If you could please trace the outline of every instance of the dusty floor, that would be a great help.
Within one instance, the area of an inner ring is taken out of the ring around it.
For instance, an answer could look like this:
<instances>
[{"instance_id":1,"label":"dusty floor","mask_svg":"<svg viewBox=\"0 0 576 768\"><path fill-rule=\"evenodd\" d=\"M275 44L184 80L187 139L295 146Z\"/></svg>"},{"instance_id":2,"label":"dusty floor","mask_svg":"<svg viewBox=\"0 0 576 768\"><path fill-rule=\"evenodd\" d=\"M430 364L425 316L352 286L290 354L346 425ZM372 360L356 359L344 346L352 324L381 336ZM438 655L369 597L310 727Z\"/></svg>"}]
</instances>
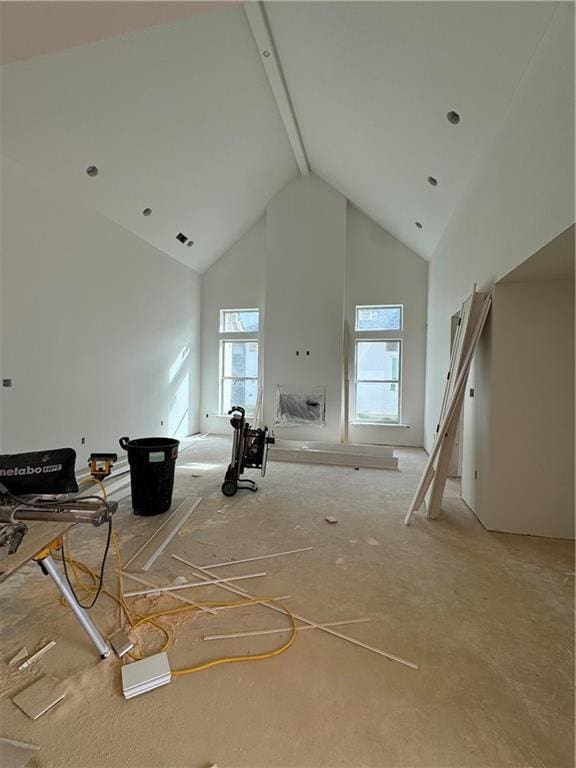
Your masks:
<instances>
[{"instance_id":1,"label":"dusty floor","mask_svg":"<svg viewBox=\"0 0 576 768\"><path fill-rule=\"evenodd\" d=\"M425 459L422 450L399 450L400 472L279 464L272 464L257 493L226 499L218 491L228 455L228 440L211 438L197 445L178 471L175 500L192 493L206 497L147 577L166 584L188 570L169 556L174 552L201 564L308 546L314 551L225 569L228 575L266 570L267 576L244 584L257 595L291 595L290 608L318 622L369 616L371 622L342 628L348 634L420 664L418 672L314 630L302 632L289 652L272 660L227 665L173 680L170 685L127 702L121 695L119 660L100 661L67 608L60 605L52 583L31 564L2 586L0 735L42 746L29 765L86 768L96 766L205 768L215 762L221 768L316 768L332 766L421 766L426 768L520 766L563 768L573 765L573 546L568 542L486 533L450 488L442 520L426 522L419 513L408 529L401 522ZM260 606L177 620L177 642L169 654L173 668L188 666L217 656L255 653L276 647L286 635L206 642L204 634L283 625L283 618ZM12 696L45 671L65 680L68 696L51 712L33 723L11 703ZM125 559L158 524L159 518L135 518L126 503L116 518ZM34 669L21 673L10 672L5 662L24 644L31 650L50 638L58 644ZM96 565L103 541L103 529L75 529L74 554ZM114 629L118 612L105 596L92 613L104 631ZM198 599L233 599L214 587L187 592ZM157 646L158 636L152 631L141 634L151 653ZM110 558L106 582L115 585L114 560ZM338 518L336 526L324 522L326 514Z\"/></svg>"}]
</instances>

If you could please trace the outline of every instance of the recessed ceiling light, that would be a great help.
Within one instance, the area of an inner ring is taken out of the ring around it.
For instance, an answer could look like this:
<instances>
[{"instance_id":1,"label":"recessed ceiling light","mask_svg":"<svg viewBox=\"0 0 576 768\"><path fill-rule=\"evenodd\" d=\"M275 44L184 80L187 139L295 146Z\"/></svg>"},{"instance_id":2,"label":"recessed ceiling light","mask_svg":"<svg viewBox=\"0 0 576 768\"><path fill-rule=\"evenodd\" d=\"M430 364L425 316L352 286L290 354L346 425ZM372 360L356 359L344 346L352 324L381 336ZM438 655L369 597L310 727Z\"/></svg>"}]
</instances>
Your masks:
<instances>
[{"instance_id":1,"label":"recessed ceiling light","mask_svg":"<svg viewBox=\"0 0 576 768\"><path fill-rule=\"evenodd\" d=\"M95 177L98 175L99 171L97 167L93 165L90 165L86 170L87 175L90 177Z\"/></svg>"},{"instance_id":2,"label":"recessed ceiling light","mask_svg":"<svg viewBox=\"0 0 576 768\"><path fill-rule=\"evenodd\" d=\"M422 223L416 220L415 225L418 229L422 229L423 227Z\"/></svg>"},{"instance_id":3,"label":"recessed ceiling light","mask_svg":"<svg viewBox=\"0 0 576 768\"><path fill-rule=\"evenodd\" d=\"M271 56L271 52L267 50L264 50L262 53L263 56L267 58Z\"/></svg>"},{"instance_id":4,"label":"recessed ceiling light","mask_svg":"<svg viewBox=\"0 0 576 768\"><path fill-rule=\"evenodd\" d=\"M194 244L195 243L191 240L190 239L187 243L187 247L192 247Z\"/></svg>"},{"instance_id":5,"label":"recessed ceiling light","mask_svg":"<svg viewBox=\"0 0 576 768\"><path fill-rule=\"evenodd\" d=\"M455 111L452 110L447 113L447 118L450 123L454 125L455 125L459 124L461 119L459 114Z\"/></svg>"},{"instance_id":6,"label":"recessed ceiling light","mask_svg":"<svg viewBox=\"0 0 576 768\"><path fill-rule=\"evenodd\" d=\"M430 185L434 187L435 187L438 185L438 181L435 177L429 176L427 180Z\"/></svg>"},{"instance_id":7,"label":"recessed ceiling light","mask_svg":"<svg viewBox=\"0 0 576 768\"><path fill-rule=\"evenodd\" d=\"M145 216L150 216L152 213L152 209L148 207L144 209L143 208L142 214Z\"/></svg>"}]
</instances>

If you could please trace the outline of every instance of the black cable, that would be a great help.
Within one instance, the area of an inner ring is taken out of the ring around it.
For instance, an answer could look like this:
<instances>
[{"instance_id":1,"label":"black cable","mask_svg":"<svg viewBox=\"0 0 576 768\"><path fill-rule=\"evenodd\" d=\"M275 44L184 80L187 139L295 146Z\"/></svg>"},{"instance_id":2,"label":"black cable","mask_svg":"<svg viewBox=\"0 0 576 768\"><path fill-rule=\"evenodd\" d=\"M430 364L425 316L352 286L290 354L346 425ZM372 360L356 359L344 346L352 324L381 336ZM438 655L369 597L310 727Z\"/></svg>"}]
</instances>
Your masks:
<instances>
[{"instance_id":1,"label":"black cable","mask_svg":"<svg viewBox=\"0 0 576 768\"><path fill-rule=\"evenodd\" d=\"M82 604L79 599L70 580L67 569L65 548L63 541L62 559L65 577L69 587L78 605L86 610L90 610L95 604L101 592L103 585L105 567L111 541L112 527L112 519L109 519L108 524L108 533L105 547L100 570L99 583L96 593L90 604L86 605Z\"/></svg>"}]
</instances>

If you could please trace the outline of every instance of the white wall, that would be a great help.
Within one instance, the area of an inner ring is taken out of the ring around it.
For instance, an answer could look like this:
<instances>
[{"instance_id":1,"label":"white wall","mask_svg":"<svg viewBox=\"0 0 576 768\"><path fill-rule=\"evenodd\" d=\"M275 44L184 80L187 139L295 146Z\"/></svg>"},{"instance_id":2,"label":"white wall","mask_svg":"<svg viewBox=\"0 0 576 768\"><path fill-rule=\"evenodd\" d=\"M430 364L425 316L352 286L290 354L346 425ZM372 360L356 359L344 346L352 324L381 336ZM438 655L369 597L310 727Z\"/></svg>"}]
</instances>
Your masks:
<instances>
[{"instance_id":1,"label":"white wall","mask_svg":"<svg viewBox=\"0 0 576 768\"><path fill-rule=\"evenodd\" d=\"M491 448L488 459L487 501L478 506L477 513L483 524L490 530L574 539L574 281L538 282L503 282L495 286L492 325L491 405L490 422Z\"/></svg>"},{"instance_id":2,"label":"white wall","mask_svg":"<svg viewBox=\"0 0 576 768\"><path fill-rule=\"evenodd\" d=\"M449 359L450 319L470 292L475 281L482 290L530 256L574 222L574 13L572 5L564 2L559 7L519 86L503 129L478 176L455 213L431 261L429 276L425 435L425 446L430 448L440 408Z\"/></svg>"},{"instance_id":3,"label":"white wall","mask_svg":"<svg viewBox=\"0 0 576 768\"><path fill-rule=\"evenodd\" d=\"M203 340L201 430L229 434L228 418L218 416L218 311L222 308L261 307L261 341L266 422L272 426L275 413L275 390L277 383L301 386L326 385L328 389L327 428L275 428L278 437L339 441L342 400L342 341L344 312L352 328L355 304L382 303L401 303L405 305L403 422L410 424L410 429L350 425L350 441L422 446L427 284L427 263L396 240L314 175L293 181L272 200L265 217L242 238L203 276ZM349 373L353 376L353 356L351 352Z\"/></svg>"},{"instance_id":4,"label":"white wall","mask_svg":"<svg viewBox=\"0 0 576 768\"><path fill-rule=\"evenodd\" d=\"M342 405L342 383L343 377L342 344L346 247L346 199L314 174L291 182L271 201L267 211L267 239L266 304L264 352L264 418L271 425L276 414L276 385L304 387L326 386L326 427L321 430L316 427L275 427L276 436L291 439L340 441Z\"/></svg>"},{"instance_id":5,"label":"white wall","mask_svg":"<svg viewBox=\"0 0 576 768\"><path fill-rule=\"evenodd\" d=\"M212 266L202 275L202 350L200 430L206 432L230 434L229 417L219 415L219 310L227 308L259 308L261 312L261 328L264 323L265 280L266 258L266 221L264 216Z\"/></svg>"},{"instance_id":6,"label":"white wall","mask_svg":"<svg viewBox=\"0 0 576 768\"><path fill-rule=\"evenodd\" d=\"M401 421L404 426L349 425L349 442L382 443L386 444L423 446L423 432L427 289L428 263L380 227L354 206L349 205L347 223L346 310L346 318L352 343L355 318L355 306L365 304L404 304L404 326L401 334L402 342L402 388ZM351 343L349 364L351 380L354 372L354 344ZM353 419L352 388L350 412Z\"/></svg>"},{"instance_id":7,"label":"white wall","mask_svg":"<svg viewBox=\"0 0 576 768\"><path fill-rule=\"evenodd\" d=\"M119 450L119 436L187 434L198 430L197 410L200 325L200 276L105 218L58 197L9 160L2 166L1 296L2 378L13 378L13 387L1 389L1 451L12 452L67 446L77 449L80 466L94 450Z\"/></svg>"}]
</instances>

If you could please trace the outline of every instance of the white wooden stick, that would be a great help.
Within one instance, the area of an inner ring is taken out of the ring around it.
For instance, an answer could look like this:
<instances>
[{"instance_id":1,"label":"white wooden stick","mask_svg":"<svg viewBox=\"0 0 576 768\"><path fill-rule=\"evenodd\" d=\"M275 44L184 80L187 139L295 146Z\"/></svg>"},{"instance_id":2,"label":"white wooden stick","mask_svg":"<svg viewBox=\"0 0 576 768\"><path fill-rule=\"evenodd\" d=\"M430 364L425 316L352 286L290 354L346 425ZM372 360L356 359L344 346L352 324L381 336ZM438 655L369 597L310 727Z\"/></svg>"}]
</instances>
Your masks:
<instances>
[{"instance_id":1,"label":"white wooden stick","mask_svg":"<svg viewBox=\"0 0 576 768\"><path fill-rule=\"evenodd\" d=\"M202 606L190 599L180 595L170 592L166 593L178 600L195 606L205 612L215 615L215 610L206 606ZM134 574L122 571L122 575L142 584L150 587L157 591L158 587L148 580Z\"/></svg>"},{"instance_id":2,"label":"white wooden stick","mask_svg":"<svg viewBox=\"0 0 576 768\"><path fill-rule=\"evenodd\" d=\"M344 319L343 327L342 348L343 382L343 402L341 432L341 443L348 443L349 433L349 333L347 321Z\"/></svg>"},{"instance_id":3,"label":"white wooden stick","mask_svg":"<svg viewBox=\"0 0 576 768\"><path fill-rule=\"evenodd\" d=\"M147 571L159 556L202 500L202 496L195 499L187 497L168 518L122 567L126 569L131 565L133 570ZM141 567L137 567L136 563L143 561Z\"/></svg>"},{"instance_id":4,"label":"white wooden stick","mask_svg":"<svg viewBox=\"0 0 576 768\"><path fill-rule=\"evenodd\" d=\"M272 634L292 632L292 627L251 631L204 636L202 640L209 640L228 639ZM350 624L366 622L370 621L369 617L368 618L355 619L332 622L325 622L321 624L314 624L299 626L295 628L299 631Z\"/></svg>"},{"instance_id":5,"label":"white wooden stick","mask_svg":"<svg viewBox=\"0 0 576 768\"><path fill-rule=\"evenodd\" d=\"M450 424L459 398L465 387L476 346L484 326L491 304L491 296L487 295L484 300L478 321L466 353L465 358L461 365L450 403L447 404L446 413L438 431L438 436L431 449L425 469L403 523L409 525L412 514L420 507L434 474L434 463L444 442L444 436Z\"/></svg>"},{"instance_id":6,"label":"white wooden stick","mask_svg":"<svg viewBox=\"0 0 576 768\"><path fill-rule=\"evenodd\" d=\"M436 435L436 439L442 438L443 442L434 470L434 475L428 489L425 501L426 518L435 519L441 514L441 507L453 451L456 439L464 401L465 391L465 386L457 399L452 419L447 432L442 435ZM446 406L453 402L454 393L452 388L457 379L461 364L467 350L467 342L476 325L479 315L482 310L484 295L476 293L475 288L461 309L451 362L445 389L443 405L440 414L438 425L444 420Z\"/></svg>"},{"instance_id":7,"label":"white wooden stick","mask_svg":"<svg viewBox=\"0 0 576 768\"><path fill-rule=\"evenodd\" d=\"M31 656L18 667L20 671L25 669L28 667L44 655L49 650L56 645L56 641L51 641L48 643Z\"/></svg>"},{"instance_id":8,"label":"white wooden stick","mask_svg":"<svg viewBox=\"0 0 576 768\"><path fill-rule=\"evenodd\" d=\"M271 600L279 601L283 601L291 599L292 595L286 595L275 597L269 597L261 599L251 597L242 595L251 601L250 605L262 604L264 600L270 601ZM227 610L234 608L244 608L248 607L248 604L229 604L231 605L214 606L213 611L217 612Z\"/></svg>"},{"instance_id":9,"label":"white wooden stick","mask_svg":"<svg viewBox=\"0 0 576 768\"><path fill-rule=\"evenodd\" d=\"M232 565L244 563L291 554L312 550L314 547L307 547L303 548L297 549L265 555L258 556L237 560L226 561L221 563L209 564L204 565L205 568L215 568Z\"/></svg>"},{"instance_id":10,"label":"white wooden stick","mask_svg":"<svg viewBox=\"0 0 576 768\"><path fill-rule=\"evenodd\" d=\"M199 608L202 610L214 615L218 612L234 608L246 607L246 605L239 605L235 604L218 606L212 607L204 606L182 595L174 593L166 592L177 600ZM154 586L151 582L143 580L141 577L133 574L123 572L123 575L133 580L150 586ZM291 595L288 594L264 599L279 601L283 601L291 599ZM255 600L253 604L260 604L262 600Z\"/></svg>"},{"instance_id":11,"label":"white wooden stick","mask_svg":"<svg viewBox=\"0 0 576 768\"><path fill-rule=\"evenodd\" d=\"M125 597L133 597L165 592L177 591L194 587L207 586L229 582L266 576L265 571L260 573L250 574L219 579L206 580L197 582L193 582L182 584L150 588L143 590L123 593ZM238 591L246 592L244 590L238 589Z\"/></svg>"},{"instance_id":12,"label":"white wooden stick","mask_svg":"<svg viewBox=\"0 0 576 768\"><path fill-rule=\"evenodd\" d=\"M202 610L214 615L218 612L234 608L246 607L246 605L235 605L237 604L218 606L212 607L204 606L182 595L174 593L166 592L177 600L199 608ZM123 575L133 580L153 587L154 586L151 582L143 580L141 577L127 572L123 572ZM282 601L289 600L292 596L288 594L264 599ZM253 604L260 604L262 600L255 600Z\"/></svg>"},{"instance_id":13,"label":"white wooden stick","mask_svg":"<svg viewBox=\"0 0 576 768\"><path fill-rule=\"evenodd\" d=\"M417 670L419 666L414 663L357 640L328 627L318 625L318 629L322 631L380 655ZM198 566L176 555L172 555L172 557L185 564L197 571L202 573L209 577L213 575L210 571L200 566ZM279 607L269 602L261 601L263 605L277 612L285 615L286 612ZM228 591L241 594L236 587L228 584L220 584L219 586ZM309 625L315 623L297 614L292 613L293 618Z\"/></svg>"}]
</instances>

